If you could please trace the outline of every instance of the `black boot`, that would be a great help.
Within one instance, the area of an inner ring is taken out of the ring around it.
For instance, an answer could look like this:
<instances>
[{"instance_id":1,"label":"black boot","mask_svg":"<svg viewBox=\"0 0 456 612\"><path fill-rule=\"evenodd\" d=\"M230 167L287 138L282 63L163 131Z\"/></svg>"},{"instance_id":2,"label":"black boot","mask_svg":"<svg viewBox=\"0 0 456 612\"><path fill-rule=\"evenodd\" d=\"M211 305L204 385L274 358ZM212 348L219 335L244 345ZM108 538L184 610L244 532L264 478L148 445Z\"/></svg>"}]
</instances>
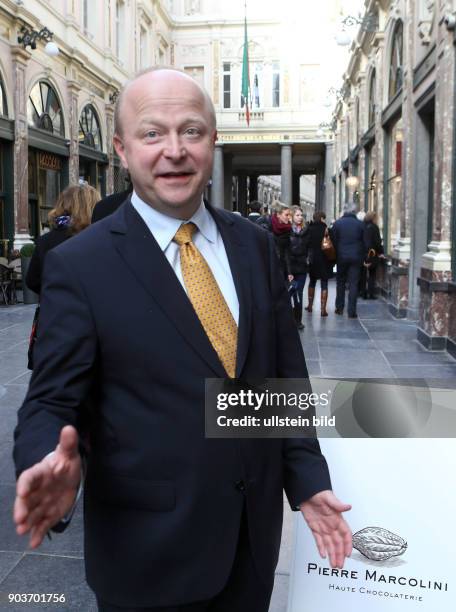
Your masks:
<instances>
[{"instance_id":1,"label":"black boot","mask_svg":"<svg viewBox=\"0 0 456 612\"><path fill-rule=\"evenodd\" d=\"M302 303L295 305L293 309L293 310L295 322L298 329L299 330L305 329L304 328L304 326L302 322Z\"/></svg>"}]
</instances>

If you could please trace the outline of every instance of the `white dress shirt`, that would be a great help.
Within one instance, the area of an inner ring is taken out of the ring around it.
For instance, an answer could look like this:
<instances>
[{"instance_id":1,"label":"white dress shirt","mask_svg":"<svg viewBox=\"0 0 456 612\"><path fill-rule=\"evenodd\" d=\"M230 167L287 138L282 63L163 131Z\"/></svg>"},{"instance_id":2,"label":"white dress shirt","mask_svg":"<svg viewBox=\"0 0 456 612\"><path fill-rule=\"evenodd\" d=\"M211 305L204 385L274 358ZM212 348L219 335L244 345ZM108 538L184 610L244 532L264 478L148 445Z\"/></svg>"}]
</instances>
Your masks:
<instances>
[{"instance_id":1,"label":"white dress shirt","mask_svg":"<svg viewBox=\"0 0 456 612\"><path fill-rule=\"evenodd\" d=\"M141 200L134 191L131 197L132 205L144 221L150 231L168 260L182 286L186 290L181 268L179 245L172 240L181 225L188 222L194 223L198 229L193 236L193 242L207 262L231 312L235 321L239 324L239 303L223 240L213 218L202 201L200 206L189 221L170 217L156 210Z\"/></svg>"}]
</instances>

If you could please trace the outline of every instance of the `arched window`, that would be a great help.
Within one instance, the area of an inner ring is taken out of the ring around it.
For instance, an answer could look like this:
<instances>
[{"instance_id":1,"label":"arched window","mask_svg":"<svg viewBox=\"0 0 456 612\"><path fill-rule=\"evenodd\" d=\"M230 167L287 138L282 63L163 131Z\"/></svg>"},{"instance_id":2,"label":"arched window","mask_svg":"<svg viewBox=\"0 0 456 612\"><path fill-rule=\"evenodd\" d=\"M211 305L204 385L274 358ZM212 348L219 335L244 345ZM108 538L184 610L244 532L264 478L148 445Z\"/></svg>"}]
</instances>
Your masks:
<instances>
[{"instance_id":1,"label":"arched window","mask_svg":"<svg viewBox=\"0 0 456 612\"><path fill-rule=\"evenodd\" d=\"M393 36L390 67L389 82L389 100L391 100L401 88L403 81L403 24L401 20L398 20L395 25Z\"/></svg>"},{"instance_id":2,"label":"arched window","mask_svg":"<svg viewBox=\"0 0 456 612\"><path fill-rule=\"evenodd\" d=\"M79 143L100 151L102 150L102 145L100 127L98 116L94 108L91 104L87 104L82 110L79 121Z\"/></svg>"},{"instance_id":3,"label":"arched window","mask_svg":"<svg viewBox=\"0 0 456 612\"><path fill-rule=\"evenodd\" d=\"M59 136L64 136L64 123L62 110L56 93L49 83L44 81L40 81L33 87L28 100L27 107L28 119L29 125L52 133Z\"/></svg>"},{"instance_id":4,"label":"arched window","mask_svg":"<svg viewBox=\"0 0 456 612\"><path fill-rule=\"evenodd\" d=\"M369 85L368 111L368 128L374 125L375 121L376 107L376 74L375 69L372 73Z\"/></svg>"},{"instance_id":5,"label":"arched window","mask_svg":"<svg viewBox=\"0 0 456 612\"><path fill-rule=\"evenodd\" d=\"M0 74L0 116L8 116L7 101L6 96L6 92L2 77Z\"/></svg>"}]
</instances>

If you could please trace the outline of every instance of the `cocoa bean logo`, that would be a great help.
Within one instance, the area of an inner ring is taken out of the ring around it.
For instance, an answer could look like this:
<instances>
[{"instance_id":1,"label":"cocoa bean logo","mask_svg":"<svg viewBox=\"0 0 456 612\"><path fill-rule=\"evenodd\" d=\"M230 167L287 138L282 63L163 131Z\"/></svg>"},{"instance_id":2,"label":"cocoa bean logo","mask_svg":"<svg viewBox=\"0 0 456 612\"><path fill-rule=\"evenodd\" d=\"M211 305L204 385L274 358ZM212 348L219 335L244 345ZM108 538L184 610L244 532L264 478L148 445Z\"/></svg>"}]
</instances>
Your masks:
<instances>
[{"instance_id":1,"label":"cocoa bean logo","mask_svg":"<svg viewBox=\"0 0 456 612\"><path fill-rule=\"evenodd\" d=\"M384 561L396 556L402 555L407 550L407 542L399 536L386 529L378 527L367 527L353 534L353 547L363 555L369 559L376 561Z\"/></svg>"}]
</instances>

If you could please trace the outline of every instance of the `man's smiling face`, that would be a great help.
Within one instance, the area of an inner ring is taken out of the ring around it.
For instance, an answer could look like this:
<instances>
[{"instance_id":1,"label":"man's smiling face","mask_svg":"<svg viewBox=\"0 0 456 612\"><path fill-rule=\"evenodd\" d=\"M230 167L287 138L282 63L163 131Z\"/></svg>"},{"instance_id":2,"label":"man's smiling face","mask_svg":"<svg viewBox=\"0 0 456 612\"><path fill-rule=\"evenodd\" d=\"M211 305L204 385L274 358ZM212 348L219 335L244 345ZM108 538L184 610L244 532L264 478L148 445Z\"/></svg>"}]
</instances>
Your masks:
<instances>
[{"instance_id":1,"label":"man's smiling face","mask_svg":"<svg viewBox=\"0 0 456 612\"><path fill-rule=\"evenodd\" d=\"M212 172L214 145L216 138L215 122L210 110L210 103L193 80L185 75L171 70L161 70L144 74L131 83L124 93L120 109L121 129L114 137L114 144L124 166L129 170L134 188L140 198L159 211L176 218L190 218L199 206L203 192Z\"/></svg>"}]
</instances>

